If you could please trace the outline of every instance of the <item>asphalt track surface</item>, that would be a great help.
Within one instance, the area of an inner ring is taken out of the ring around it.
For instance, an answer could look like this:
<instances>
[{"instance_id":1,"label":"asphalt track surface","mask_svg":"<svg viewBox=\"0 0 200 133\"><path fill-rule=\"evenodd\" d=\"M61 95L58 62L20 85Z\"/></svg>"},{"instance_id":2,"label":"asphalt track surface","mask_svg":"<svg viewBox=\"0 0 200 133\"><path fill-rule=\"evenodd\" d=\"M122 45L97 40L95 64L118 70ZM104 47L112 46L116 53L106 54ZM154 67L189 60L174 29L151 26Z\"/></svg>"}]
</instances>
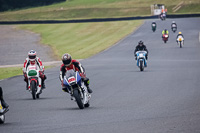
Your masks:
<instances>
[{"instance_id":1,"label":"asphalt track surface","mask_svg":"<svg viewBox=\"0 0 200 133\"><path fill-rule=\"evenodd\" d=\"M137 31L131 34L119 42L114 46L90 58L80 61L86 69L93 91L91 102L91 107L79 110L75 102L70 100L70 95L61 91L60 83L58 78L59 72L59 67L46 70L47 77L46 84L46 90L41 94L41 98L37 100L32 100L30 93L25 90L25 84L22 75L1 81L0 84L3 88L4 92L4 97L10 106L10 110L6 115L6 123L0 126L0 133L66 133L100 133L104 132L109 133L200 133L200 72L199 68L200 64L200 45L199 40L200 22L200 18L191 18L189 19L175 19L178 25L178 30L183 32L185 39L185 44L182 49L177 46L175 40L177 33L170 32L170 36L169 40L165 45L161 38L161 31L166 28L170 30L171 19L164 21L156 20L158 26L157 31L153 33L150 25L153 20L146 21ZM139 40L143 40L149 51L148 67L141 73L137 67L134 58L133 50Z\"/></svg>"},{"instance_id":2,"label":"asphalt track surface","mask_svg":"<svg viewBox=\"0 0 200 133\"><path fill-rule=\"evenodd\" d=\"M41 61L52 61L56 60L52 54L53 53L50 47L46 45L41 45L40 42L40 38L39 34L37 34L27 31L18 29L14 26L10 25L0 25L0 50L1 56L0 61L0 65L8 65L23 64L25 60L26 57L27 59L28 51L30 51L32 49L37 51L37 55L43 60Z\"/></svg>"}]
</instances>

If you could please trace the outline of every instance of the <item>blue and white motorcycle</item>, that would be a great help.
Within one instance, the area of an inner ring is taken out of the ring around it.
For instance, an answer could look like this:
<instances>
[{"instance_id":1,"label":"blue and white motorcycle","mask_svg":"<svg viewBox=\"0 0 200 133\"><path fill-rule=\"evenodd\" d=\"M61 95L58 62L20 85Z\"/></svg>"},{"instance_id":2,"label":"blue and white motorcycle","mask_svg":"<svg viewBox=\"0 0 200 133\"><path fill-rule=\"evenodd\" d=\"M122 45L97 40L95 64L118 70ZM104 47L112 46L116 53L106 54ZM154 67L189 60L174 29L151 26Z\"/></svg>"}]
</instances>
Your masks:
<instances>
[{"instance_id":1,"label":"blue and white motorcycle","mask_svg":"<svg viewBox=\"0 0 200 133\"><path fill-rule=\"evenodd\" d=\"M136 61L137 65L140 69L140 71L143 71L145 66L146 67L147 67L147 63L146 56L147 52L145 51L137 51L136 54Z\"/></svg>"},{"instance_id":2,"label":"blue and white motorcycle","mask_svg":"<svg viewBox=\"0 0 200 133\"><path fill-rule=\"evenodd\" d=\"M80 74L79 76L79 72L76 71L76 72L72 69L70 70L68 70L65 75L64 78L63 84L66 86L67 86L68 92L71 94L72 100L76 101L78 106L80 109L84 109L84 107L89 107L90 105L89 101L91 97L91 95L88 91L86 86L82 80Z\"/></svg>"}]
</instances>

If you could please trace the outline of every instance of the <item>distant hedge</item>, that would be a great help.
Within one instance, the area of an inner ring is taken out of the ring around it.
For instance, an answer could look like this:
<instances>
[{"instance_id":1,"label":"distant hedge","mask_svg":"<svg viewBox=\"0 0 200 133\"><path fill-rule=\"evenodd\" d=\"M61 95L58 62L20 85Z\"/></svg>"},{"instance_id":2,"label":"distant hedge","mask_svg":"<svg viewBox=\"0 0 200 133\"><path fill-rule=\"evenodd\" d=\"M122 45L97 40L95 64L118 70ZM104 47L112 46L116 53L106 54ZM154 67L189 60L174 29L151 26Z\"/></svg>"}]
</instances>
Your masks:
<instances>
[{"instance_id":1,"label":"distant hedge","mask_svg":"<svg viewBox=\"0 0 200 133\"><path fill-rule=\"evenodd\" d=\"M65 1L67 0L0 0L0 11L5 11L10 10L23 8L30 7L41 6L48 5L59 2Z\"/></svg>"}]
</instances>

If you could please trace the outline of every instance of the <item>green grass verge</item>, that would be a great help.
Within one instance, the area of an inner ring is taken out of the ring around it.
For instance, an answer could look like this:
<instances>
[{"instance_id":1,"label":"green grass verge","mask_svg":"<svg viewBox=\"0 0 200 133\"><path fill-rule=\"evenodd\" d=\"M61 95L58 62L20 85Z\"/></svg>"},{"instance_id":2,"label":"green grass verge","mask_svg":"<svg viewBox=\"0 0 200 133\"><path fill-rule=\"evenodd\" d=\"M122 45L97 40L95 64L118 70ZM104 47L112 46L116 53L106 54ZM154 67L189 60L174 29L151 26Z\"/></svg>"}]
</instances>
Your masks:
<instances>
[{"instance_id":1,"label":"green grass verge","mask_svg":"<svg viewBox=\"0 0 200 133\"><path fill-rule=\"evenodd\" d=\"M10 67L6 68L0 68L0 80L8 78L19 75L23 75L22 68L23 67ZM54 66L45 66L45 69L51 68Z\"/></svg>"},{"instance_id":2,"label":"green grass verge","mask_svg":"<svg viewBox=\"0 0 200 133\"><path fill-rule=\"evenodd\" d=\"M134 31L134 29L140 25L141 25L143 21L139 20L137 21L125 21L111 22L89 23L81 23L59 24L48 24L26 25L20 26L20 28L27 29L40 34L42 39L41 42L42 44L46 44L53 48L53 52L54 51L56 56L60 58L65 53L70 53L74 59L82 59L87 58L106 49L117 42L118 41L122 38Z\"/></svg>"},{"instance_id":3,"label":"green grass verge","mask_svg":"<svg viewBox=\"0 0 200 133\"><path fill-rule=\"evenodd\" d=\"M22 72L22 67L11 67L9 68L0 68L0 80L3 79L15 76L24 74Z\"/></svg>"},{"instance_id":4,"label":"green grass verge","mask_svg":"<svg viewBox=\"0 0 200 133\"><path fill-rule=\"evenodd\" d=\"M117 17L129 17L136 16L151 15L151 12L150 5L157 3L158 4L165 4L166 8L168 9L168 13L173 13L172 8L182 1L184 1L184 5L181 9L176 12L179 13L200 13L200 7L199 9L200 1L198 0L164 0L166 1L160 0L68 0L65 2L63 2L47 6L43 6L39 7L24 9L14 11L0 12L0 21L5 21L28 20L56 20L54 19L61 20L81 19L98 18L104 18L108 17L112 18Z\"/></svg>"}]
</instances>

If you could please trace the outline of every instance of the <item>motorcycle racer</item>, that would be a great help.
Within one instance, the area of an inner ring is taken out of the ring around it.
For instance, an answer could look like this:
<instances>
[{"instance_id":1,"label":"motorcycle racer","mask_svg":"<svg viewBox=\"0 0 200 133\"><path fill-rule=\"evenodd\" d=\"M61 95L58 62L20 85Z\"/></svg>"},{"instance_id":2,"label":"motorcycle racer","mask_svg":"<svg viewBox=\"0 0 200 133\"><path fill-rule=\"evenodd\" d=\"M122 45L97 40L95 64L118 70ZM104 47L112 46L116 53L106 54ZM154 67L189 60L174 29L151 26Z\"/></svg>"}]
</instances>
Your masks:
<instances>
[{"instance_id":1,"label":"motorcycle racer","mask_svg":"<svg viewBox=\"0 0 200 133\"><path fill-rule=\"evenodd\" d=\"M24 63L23 72L24 76L24 80L27 84L27 87L25 88L29 89L28 86L28 77L26 73L27 69L30 64L34 65L34 64L38 65L39 69L40 69L39 74L39 75L42 80L42 86L41 86L43 90L45 88L45 84L44 82L46 78L46 75L44 73L44 65L43 67L42 62L40 58L35 55L37 54L36 51L32 50L31 49L28 53L28 59L27 57Z\"/></svg>"},{"instance_id":2,"label":"motorcycle racer","mask_svg":"<svg viewBox=\"0 0 200 133\"><path fill-rule=\"evenodd\" d=\"M179 32L176 39L179 39L177 38L181 36L183 39L184 37L182 33L182 32Z\"/></svg>"},{"instance_id":3,"label":"motorcycle racer","mask_svg":"<svg viewBox=\"0 0 200 133\"><path fill-rule=\"evenodd\" d=\"M169 31L166 29L162 31L162 38L164 34L165 34L169 35Z\"/></svg>"},{"instance_id":4,"label":"motorcycle racer","mask_svg":"<svg viewBox=\"0 0 200 133\"><path fill-rule=\"evenodd\" d=\"M136 47L134 52L135 58L136 61L137 57L136 52L139 51L146 51L147 52L146 57L146 61L148 58L148 51L142 40L140 41L139 41L137 46Z\"/></svg>"},{"instance_id":5,"label":"motorcycle racer","mask_svg":"<svg viewBox=\"0 0 200 133\"><path fill-rule=\"evenodd\" d=\"M175 21L172 21L171 28L172 30L174 26L175 27L177 28L177 25Z\"/></svg>"},{"instance_id":6,"label":"motorcycle racer","mask_svg":"<svg viewBox=\"0 0 200 133\"><path fill-rule=\"evenodd\" d=\"M63 83L63 79L65 74L67 70L69 70L73 69L74 71L78 71L87 88L89 93L92 93L92 91L89 86L89 78L86 77L85 69L84 68L81 64L81 63L76 60L72 59L71 55L67 53L65 53L62 57L62 61L63 63L60 68L60 75L59 77L61 81L63 91L68 92L68 90L64 84Z\"/></svg>"},{"instance_id":7,"label":"motorcycle racer","mask_svg":"<svg viewBox=\"0 0 200 133\"><path fill-rule=\"evenodd\" d=\"M177 44L178 42L178 38L181 37L184 39L184 37L182 33L183 32L179 32L176 38Z\"/></svg>"},{"instance_id":8,"label":"motorcycle racer","mask_svg":"<svg viewBox=\"0 0 200 133\"><path fill-rule=\"evenodd\" d=\"M7 104L3 98L3 91L1 86L0 88L0 100L2 104L2 107L8 109L9 105Z\"/></svg>"}]
</instances>

